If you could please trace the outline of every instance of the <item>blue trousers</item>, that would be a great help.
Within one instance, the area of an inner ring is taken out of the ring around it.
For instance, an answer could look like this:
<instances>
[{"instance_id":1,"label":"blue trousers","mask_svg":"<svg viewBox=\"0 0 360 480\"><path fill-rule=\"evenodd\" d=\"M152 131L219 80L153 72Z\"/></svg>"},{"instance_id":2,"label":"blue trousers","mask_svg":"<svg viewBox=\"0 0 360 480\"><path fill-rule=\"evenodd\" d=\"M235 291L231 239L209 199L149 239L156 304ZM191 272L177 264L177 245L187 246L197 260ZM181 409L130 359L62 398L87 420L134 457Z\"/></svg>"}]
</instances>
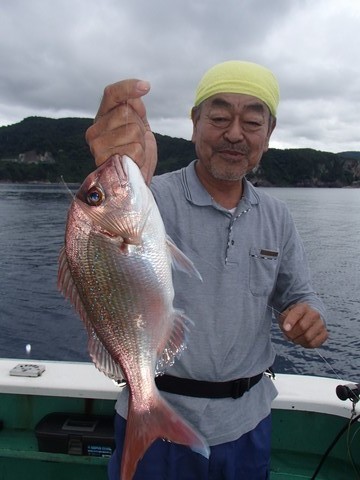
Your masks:
<instances>
[{"instance_id":1,"label":"blue trousers","mask_svg":"<svg viewBox=\"0 0 360 480\"><path fill-rule=\"evenodd\" d=\"M139 463L133 480L267 480L271 477L269 473L271 436L271 414L257 425L255 429L242 436L238 440L210 447L211 452L209 460L199 454L195 453L188 447L159 440L155 441L149 448ZM108 467L109 480L119 480L122 449L125 434L126 422L120 415L115 416L115 431L116 449L109 462Z\"/></svg>"}]
</instances>

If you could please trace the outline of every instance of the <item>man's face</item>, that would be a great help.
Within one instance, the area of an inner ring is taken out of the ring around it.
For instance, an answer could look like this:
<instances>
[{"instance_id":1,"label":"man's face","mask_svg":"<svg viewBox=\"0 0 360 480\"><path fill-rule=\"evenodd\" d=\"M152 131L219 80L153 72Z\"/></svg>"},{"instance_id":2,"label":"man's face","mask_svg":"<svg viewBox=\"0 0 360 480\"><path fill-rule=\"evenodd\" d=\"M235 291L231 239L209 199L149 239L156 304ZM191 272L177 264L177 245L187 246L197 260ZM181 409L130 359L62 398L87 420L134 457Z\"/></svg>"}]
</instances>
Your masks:
<instances>
[{"instance_id":1,"label":"man's face","mask_svg":"<svg viewBox=\"0 0 360 480\"><path fill-rule=\"evenodd\" d=\"M198 108L193 109L192 115L193 125L192 141L194 142L199 163L198 173L210 174L215 179L229 181L238 181L255 168L259 163L263 153L267 150L270 136L275 126L275 119L270 114L268 107L260 100L250 95L238 94L217 94L204 101Z\"/></svg>"}]
</instances>

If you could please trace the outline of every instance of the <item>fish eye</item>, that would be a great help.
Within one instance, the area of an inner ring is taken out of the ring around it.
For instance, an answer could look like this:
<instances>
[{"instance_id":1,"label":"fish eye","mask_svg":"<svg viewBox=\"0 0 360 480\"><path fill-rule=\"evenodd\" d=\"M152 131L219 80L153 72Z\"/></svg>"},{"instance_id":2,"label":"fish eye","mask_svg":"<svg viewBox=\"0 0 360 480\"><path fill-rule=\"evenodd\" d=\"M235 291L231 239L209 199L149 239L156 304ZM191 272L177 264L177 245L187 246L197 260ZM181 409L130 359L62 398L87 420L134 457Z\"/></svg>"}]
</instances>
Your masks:
<instances>
[{"instance_id":1,"label":"fish eye","mask_svg":"<svg viewBox=\"0 0 360 480\"><path fill-rule=\"evenodd\" d=\"M95 187L90 188L88 192L87 191L86 199L87 203L91 206L96 206L100 205L103 201L105 197L105 196L102 190L98 187L94 186Z\"/></svg>"}]
</instances>

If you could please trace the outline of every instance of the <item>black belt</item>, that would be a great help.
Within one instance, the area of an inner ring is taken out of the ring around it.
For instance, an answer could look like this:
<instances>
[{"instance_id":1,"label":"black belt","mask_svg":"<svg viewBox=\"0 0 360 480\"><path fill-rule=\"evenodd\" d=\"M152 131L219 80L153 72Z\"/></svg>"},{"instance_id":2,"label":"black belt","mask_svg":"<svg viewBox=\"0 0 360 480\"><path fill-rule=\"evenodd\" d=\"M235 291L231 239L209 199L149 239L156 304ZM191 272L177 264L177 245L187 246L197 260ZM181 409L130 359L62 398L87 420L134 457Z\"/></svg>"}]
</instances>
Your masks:
<instances>
[{"instance_id":1,"label":"black belt","mask_svg":"<svg viewBox=\"0 0 360 480\"><path fill-rule=\"evenodd\" d=\"M212 382L181 378L168 375L162 375L155 378L155 382L159 390L182 395L187 396L205 398L238 398L248 391L262 379L264 373L262 373L253 377L236 379L237 380L222 382Z\"/></svg>"}]
</instances>

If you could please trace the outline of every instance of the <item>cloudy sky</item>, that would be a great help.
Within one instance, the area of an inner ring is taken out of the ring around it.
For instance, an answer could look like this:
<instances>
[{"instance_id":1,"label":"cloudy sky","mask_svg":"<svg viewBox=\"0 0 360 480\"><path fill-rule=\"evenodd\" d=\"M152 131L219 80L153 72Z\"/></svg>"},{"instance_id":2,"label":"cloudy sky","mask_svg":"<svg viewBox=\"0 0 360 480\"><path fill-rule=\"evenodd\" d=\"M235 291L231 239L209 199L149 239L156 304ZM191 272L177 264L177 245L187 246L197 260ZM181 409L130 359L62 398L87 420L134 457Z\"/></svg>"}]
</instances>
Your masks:
<instances>
[{"instance_id":1,"label":"cloudy sky","mask_svg":"<svg viewBox=\"0 0 360 480\"><path fill-rule=\"evenodd\" d=\"M191 124L188 116L197 83L204 72L215 63L227 60L238 59L261 63L273 70L279 80L281 91L281 103L278 113L278 124L270 146L278 148L297 148L304 147L335 152L360 149L360 0L85 0L0 0L0 126L16 123L29 116L44 116L56 118L71 116L94 117L105 86L123 78L135 77L149 80L153 88L146 98L149 119L155 132L190 139Z\"/></svg>"}]
</instances>

